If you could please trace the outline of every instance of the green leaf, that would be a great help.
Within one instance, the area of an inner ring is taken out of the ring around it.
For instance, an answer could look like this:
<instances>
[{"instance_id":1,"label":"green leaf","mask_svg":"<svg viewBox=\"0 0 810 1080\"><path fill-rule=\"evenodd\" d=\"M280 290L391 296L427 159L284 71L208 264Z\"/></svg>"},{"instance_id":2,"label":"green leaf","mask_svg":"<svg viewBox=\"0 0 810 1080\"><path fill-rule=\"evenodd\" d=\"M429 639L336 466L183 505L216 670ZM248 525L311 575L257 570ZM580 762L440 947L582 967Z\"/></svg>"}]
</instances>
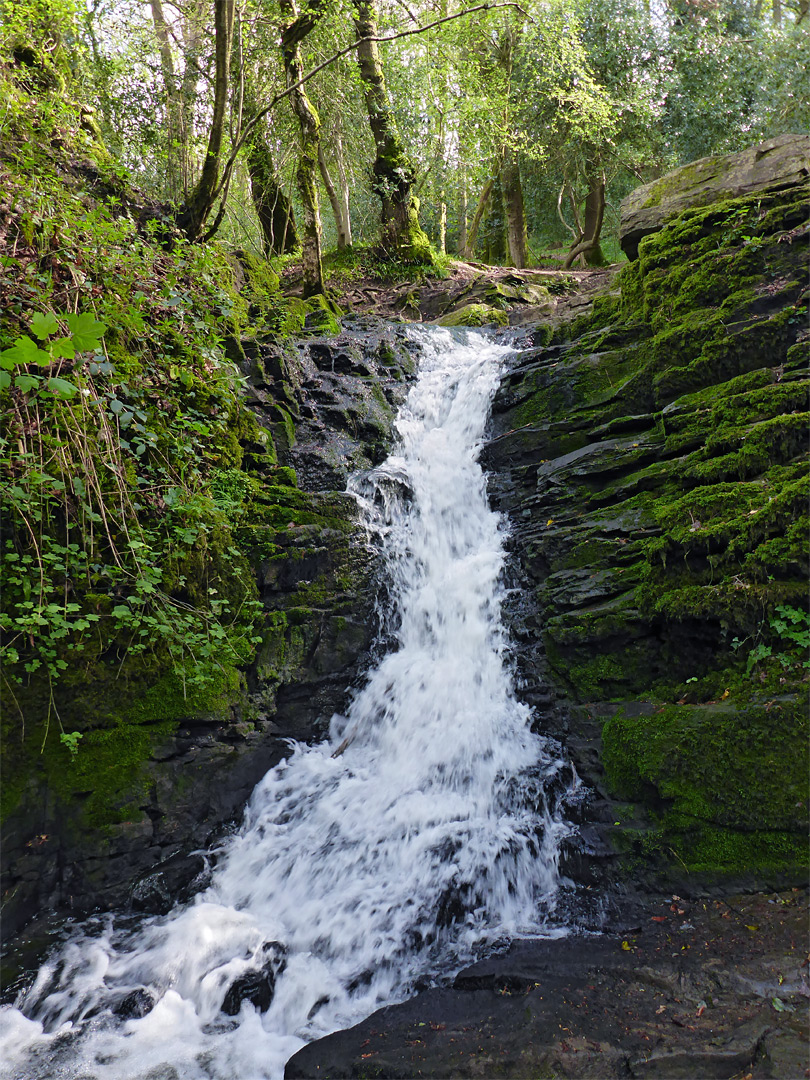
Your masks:
<instances>
[{"instance_id":1,"label":"green leaf","mask_svg":"<svg viewBox=\"0 0 810 1080\"><path fill-rule=\"evenodd\" d=\"M51 355L55 358L64 358L73 359L75 356L75 349L73 341L68 338L63 337L54 341L50 346Z\"/></svg>"},{"instance_id":2,"label":"green leaf","mask_svg":"<svg viewBox=\"0 0 810 1080\"><path fill-rule=\"evenodd\" d=\"M97 347L100 340L107 328L105 324L97 321L92 313L84 313L77 315L66 315L66 321L71 332L71 336L76 349L80 351L92 351Z\"/></svg>"},{"instance_id":3,"label":"green leaf","mask_svg":"<svg viewBox=\"0 0 810 1080\"><path fill-rule=\"evenodd\" d=\"M0 390L7 389L11 382L11 377L8 371L0 369Z\"/></svg>"},{"instance_id":4,"label":"green leaf","mask_svg":"<svg viewBox=\"0 0 810 1080\"><path fill-rule=\"evenodd\" d=\"M22 374L15 377L14 382L15 388L19 389L22 393L27 393L39 385L42 381L40 376L24 374Z\"/></svg>"},{"instance_id":5,"label":"green leaf","mask_svg":"<svg viewBox=\"0 0 810 1080\"><path fill-rule=\"evenodd\" d=\"M58 397L65 399L72 397L79 391L76 385L58 377L50 377L47 382L47 388Z\"/></svg>"},{"instance_id":6,"label":"green leaf","mask_svg":"<svg viewBox=\"0 0 810 1080\"><path fill-rule=\"evenodd\" d=\"M50 355L39 348L31 338L25 335L16 339L14 346L0 353L0 367L11 370L15 367L31 363L38 364L48 364L52 361Z\"/></svg>"},{"instance_id":7,"label":"green leaf","mask_svg":"<svg viewBox=\"0 0 810 1080\"><path fill-rule=\"evenodd\" d=\"M38 338L42 340L57 332L59 328L56 317L50 312L44 313L36 312L31 320L31 329L33 334Z\"/></svg>"},{"instance_id":8,"label":"green leaf","mask_svg":"<svg viewBox=\"0 0 810 1080\"><path fill-rule=\"evenodd\" d=\"M113 414L118 415L123 411L124 405L120 400L114 398L109 401L109 409Z\"/></svg>"}]
</instances>

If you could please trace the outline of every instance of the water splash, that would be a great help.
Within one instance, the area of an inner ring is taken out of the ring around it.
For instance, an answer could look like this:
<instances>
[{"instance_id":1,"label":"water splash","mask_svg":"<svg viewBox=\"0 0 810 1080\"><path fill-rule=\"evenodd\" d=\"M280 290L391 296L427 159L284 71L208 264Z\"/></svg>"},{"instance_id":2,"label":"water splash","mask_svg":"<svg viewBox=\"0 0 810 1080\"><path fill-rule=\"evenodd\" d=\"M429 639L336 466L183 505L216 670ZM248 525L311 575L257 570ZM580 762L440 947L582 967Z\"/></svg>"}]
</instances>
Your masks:
<instances>
[{"instance_id":1,"label":"water splash","mask_svg":"<svg viewBox=\"0 0 810 1080\"><path fill-rule=\"evenodd\" d=\"M283 1076L284 1061L306 1041L356 1022L381 1005L405 998L421 979L458 968L486 946L519 934L543 932L557 895L557 848L567 829L553 798L571 775L552 745L530 731L528 710L513 695L500 616L504 523L488 506L485 477L476 459L506 350L480 335L418 330L423 357L420 373L397 420L399 446L382 466L355 480L355 490L389 575L383 624L392 646L370 674L345 717L334 716L326 744L299 747L256 786L239 833L228 842L209 888L188 905L129 929L110 917L88 921L43 967L17 1007L0 1012L6 1078L69 1077L84 1080L264 1080Z\"/></svg>"}]
</instances>

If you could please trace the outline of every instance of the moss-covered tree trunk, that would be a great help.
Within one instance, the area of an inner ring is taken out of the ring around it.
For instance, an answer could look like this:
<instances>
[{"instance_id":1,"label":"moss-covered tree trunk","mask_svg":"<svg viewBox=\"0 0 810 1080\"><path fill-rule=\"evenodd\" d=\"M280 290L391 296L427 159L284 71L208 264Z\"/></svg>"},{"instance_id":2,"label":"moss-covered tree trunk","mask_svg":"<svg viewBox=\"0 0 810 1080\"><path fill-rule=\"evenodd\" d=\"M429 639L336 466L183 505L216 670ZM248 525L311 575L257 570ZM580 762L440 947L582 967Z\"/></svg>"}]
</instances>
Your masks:
<instances>
[{"instance_id":1,"label":"moss-covered tree trunk","mask_svg":"<svg viewBox=\"0 0 810 1080\"><path fill-rule=\"evenodd\" d=\"M517 154L512 151L506 154L501 174L501 183L506 222L506 233L509 257L513 266L517 268L525 268L527 257L527 234L520 172Z\"/></svg>"},{"instance_id":2,"label":"moss-covered tree trunk","mask_svg":"<svg viewBox=\"0 0 810 1080\"><path fill-rule=\"evenodd\" d=\"M214 101L207 149L199 181L190 197L177 215L177 224L191 240L198 240L216 199L219 182L220 163L225 126L230 80L230 64L234 22L235 0L214 0L215 58Z\"/></svg>"},{"instance_id":3,"label":"moss-covered tree trunk","mask_svg":"<svg viewBox=\"0 0 810 1080\"><path fill-rule=\"evenodd\" d=\"M379 36L374 0L354 0L354 18L358 39L357 54L369 122L377 153L373 164L374 189L381 201L382 240L385 247L408 259L431 260L429 241L419 225L419 202L412 191L415 168L402 147L388 104L383 69L377 42L373 39Z\"/></svg>"},{"instance_id":4,"label":"moss-covered tree trunk","mask_svg":"<svg viewBox=\"0 0 810 1080\"><path fill-rule=\"evenodd\" d=\"M276 170L272 152L267 139L264 125L267 121L260 121L252 129L246 145L248 170L253 204L262 230L263 249L266 257L288 253L296 248L299 243L292 205L282 189ZM244 82L243 122L247 125L256 118L259 108L250 73L246 70Z\"/></svg>"},{"instance_id":5,"label":"moss-covered tree trunk","mask_svg":"<svg viewBox=\"0 0 810 1080\"><path fill-rule=\"evenodd\" d=\"M296 86L289 96L293 111L299 123L300 137L300 151L296 179L303 210L302 241L303 293L305 298L324 293L322 263L320 217L317 181L320 134L320 123L318 115L303 86L297 86L304 74L299 43L314 26L319 13L310 7L300 16L295 0L280 0L281 11L289 21L282 35L281 46L288 86Z\"/></svg>"}]
</instances>

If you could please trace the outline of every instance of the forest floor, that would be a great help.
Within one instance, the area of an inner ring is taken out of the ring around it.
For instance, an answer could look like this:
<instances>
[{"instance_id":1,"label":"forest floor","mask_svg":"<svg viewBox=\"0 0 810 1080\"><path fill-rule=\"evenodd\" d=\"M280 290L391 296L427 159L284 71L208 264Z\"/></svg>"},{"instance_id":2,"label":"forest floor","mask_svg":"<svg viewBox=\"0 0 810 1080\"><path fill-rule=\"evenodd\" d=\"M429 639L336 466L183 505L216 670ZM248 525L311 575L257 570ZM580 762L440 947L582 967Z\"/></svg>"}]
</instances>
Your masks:
<instances>
[{"instance_id":1,"label":"forest floor","mask_svg":"<svg viewBox=\"0 0 810 1080\"><path fill-rule=\"evenodd\" d=\"M510 325L522 325L539 321L565 321L581 313L591 302L594 296L608 287L612 278L623 264L591 269L517 269L451 260L445 276L425 275L412 280L382 281L366 274L333 274L327 279L330 292L343 310L355 314L369 314L398 321L432 322L472 303L504 308ZM282 288L290 296L301 292L300 272L298 267L284 271Z\"/></svg>"},{"instance_id":2,"label":"forest floor","mask_svg":"<svg viewBox=\"0 0 810 1080\"><path fill-rule=\"evenodd\" d=\"M577 934L550 940L519 940L505 951L459 973L451 987L431 989L402 1004L383 1009L348 1031L338 1032L303 1049L288 1064L286 1077L510 1078L614 1078L623 1077L744 1080L799 1080L809 1076L807 1009L808 997L807 892L796 890L690 901L674 896L651 898L634 907L632 921L599 935Z\"/></svg>"}]
</instances>

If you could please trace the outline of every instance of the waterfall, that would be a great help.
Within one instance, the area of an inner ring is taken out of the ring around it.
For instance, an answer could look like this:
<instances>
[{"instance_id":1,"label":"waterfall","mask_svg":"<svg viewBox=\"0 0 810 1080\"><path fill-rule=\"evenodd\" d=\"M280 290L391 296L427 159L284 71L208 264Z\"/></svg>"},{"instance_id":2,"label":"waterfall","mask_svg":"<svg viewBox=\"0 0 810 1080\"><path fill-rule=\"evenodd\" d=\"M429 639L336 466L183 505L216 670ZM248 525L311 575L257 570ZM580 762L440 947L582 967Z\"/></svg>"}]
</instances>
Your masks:
<instances>
[{"instance_id":1,"label":"waterfall","mask_svg":"<svg viewBox=\"0 0 810 1080\"><path fill-rule=\"evenodd\" d=\"M529 710L514 697L500 615L505 527L488 505L485 476L477 461L492 398L507 351L478 333L416 328L422 356L420 373L397 419L398 443L386 462L353 482L373 542L379 545L388 578L382 620L387 650L343 716L333 716L329 740L316 746L300 746L262 779L250 800L240 832L226 841L208 889L165 917L89 919L43 964L32 987L0 1015L5 1079L74 1078L85 1080L256 1080L283 1077L284 1061L307 1041L353 1023L516 935L548 933L558 885L557 856L560 839L569 831L556 808L570 771L554 746L531 731ZM234 988L255 988L241 1004Z\"/></svg>"}]
</instances>

